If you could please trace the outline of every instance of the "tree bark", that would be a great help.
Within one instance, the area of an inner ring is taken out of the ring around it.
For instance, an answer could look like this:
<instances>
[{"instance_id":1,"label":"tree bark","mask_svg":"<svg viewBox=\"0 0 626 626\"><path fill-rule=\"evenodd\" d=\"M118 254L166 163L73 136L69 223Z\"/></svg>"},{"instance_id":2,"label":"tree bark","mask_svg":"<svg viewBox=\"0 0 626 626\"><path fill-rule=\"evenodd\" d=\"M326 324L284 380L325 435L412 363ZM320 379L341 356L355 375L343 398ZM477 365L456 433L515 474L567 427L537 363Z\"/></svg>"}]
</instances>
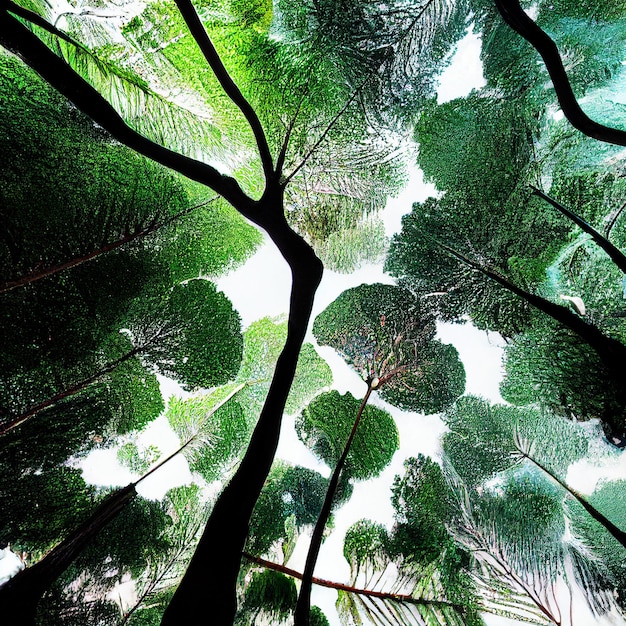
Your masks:
<instances>
[{"instance_id":1,"label":"tree bark","mask_svg":"<svg viewBox=\"0 0 626 626\"><path fill-rule=\"evenodd\" d=\"M268 395L245 455L236 473L218 498L190 564L162 619L161 626L202 626L232 626L236 610L236 584L243 550L248 533L250 517L272 464L278 443L283 411L294 375L301 346L304 340L312 308L314 294L321 279L322 265L306 242L291 230L282 215L274 218L267 231L289 264L292 274L292 285L287 340L278 360ZM279 200L282 208L282 188ZM219 567L210 566L218 561Z\"/></svg>"}]
</instances>

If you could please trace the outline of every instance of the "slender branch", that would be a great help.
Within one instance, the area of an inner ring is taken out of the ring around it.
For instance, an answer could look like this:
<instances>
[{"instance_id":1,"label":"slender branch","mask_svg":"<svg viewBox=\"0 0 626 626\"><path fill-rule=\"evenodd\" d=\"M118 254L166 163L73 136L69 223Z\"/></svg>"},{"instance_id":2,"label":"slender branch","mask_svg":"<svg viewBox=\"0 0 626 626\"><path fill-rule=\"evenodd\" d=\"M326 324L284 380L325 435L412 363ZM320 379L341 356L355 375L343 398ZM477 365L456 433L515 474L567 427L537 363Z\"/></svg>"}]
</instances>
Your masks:
<instances>
[{"instance_id":1,"label":"slender branch","mask_svg":"<svg viewBox=\"0 0 626 626\"><path fill-rule=\"evenodd\" d=\"M582 494L569 486L544 465L523 449L521 445L517 444L517 448L521 456L529 461L554 481L569 494L586 510L589 515L606 529L622 546L626 548L626 532L620 529L603 514L591 504L588 501Z\"/></svg>"},{"instance_id":2,"label":"slender branch","mask_svg":"<svg viewBox=\"0 0 626 626\"><path fill-rule=\"evenodd\" d=\"M428 606L447 607L452 608L460 612L464 612L464 606L451 602L418 598L405 594L398 594L359 588L349 585L315 577L311 581L316 585L369 597L390 600L395 602L413 604L423 606ZM261 566L284 574L300 580L303 580L303 574L298 571L251 554L244 551L243 556L249 561Z\"/></svg>"},{"instance_id":3,"label":"slender branch","mask_svg":"<svg viewBox=\"0 0 626 626\"><path fill-rule=\"evenodd\" d=\"M19 56L51 85L116 139L130 148L155 161L207 186L230 202L240 213L255 223L260 225L255 216L256 203L245 194L235 179L221 174L218 170L207 164L178 153L163 146L145 137L130 127L111 104L91 85L50 49L32 32L10 13L10 7L5 0L0 0L0 44Z\"/></svg>"},{"instance_id":4,"label":"slender branch","mask_svg":"<svg viewBox=\"0 0 626 626\"><path fill-rule=\"evenodd\" d=\"M26 411L14 417L10 420L0 425L0 437L19 426L28 421L43 410L52 406L67 398L75 396L97 381L102 377L116 369L117 367L131 358L140 352L140 348L134 348L119 358L111 362L94 374L82 380L68 388L41 402L33 406Z\"/></svg>"},{"instance_id":5,"label":"slender branch","mask_svg":"<svg viewBox=\"0 0 626 626\"><path fill-rule=\"evenodd\" d=\"M354 423L341 455L336 464L327 489L324 502L313 531L307 557L294 617L294 626L308 626L309 622L311 589L314 570L322 543L324 530L331 511L334 498L342 471L363 414L365 407L374 388L370 383L358 410Z\"/></svg>"},{"instance_id":6,"label":"slender branch","mask_svg":"<svg viewBox=\"0 0 626 626\"><path fill-rule=\"evenodd\" d=\"M149 235L166 226L188 215L198 209L205 206L215 200L215 197L210 200L196 205L178 213L168 218L161 222L153 223L145 228L133 233L127 234L118 240L104 245L97 249L80 257L76 257L68 261L47 267L24 275L16 279L0 283L0 294L8 292L16 288L30 284L49 276L82 264L135 240Z\"/></svg>"},{"instance_id":7,"label":"slender branch","mask_svg":"<svg viewBox=\"0 0 626 626\"><path fill-rule=\"evenodd\" d=\"M248 383L241 383L236 387L214 407L205 416L199 425L196 433L189 437L185 443L181 445L178 449L164 459L159 461L136 481L134 484L135 486L147 478L168 462L179 454L191 444L197 437L202 426L210 416L214 414L240 391L247 386Z\"/></svg>"},{"instance_id":8,"label":"slender branch","mask_svg":"<svg viewBox=\"0 0 626 626\"><path fill-rule=\"evenodd\" d=\"M331 130L350 106L359 93L372 76L368 75L358 88L353 92L345 104L332 119L318 139L313 145L297 167L286 177L284 184L289 183L304 166L324 141Z\"/></svg>"},{"instance_id":9,"label":"slender branch","mask_svg":"<svg viewBox=\"0 0 626 626\"><path fill-rule=\"evenodd\" d=\"M556 44L522 9L519 0L495 0L496 7L507 24L533 46L542 57L554 86L559 103L565 116L576 129L593 138L609 143L626 146L626 132L622 130L611 128L598 123L591 119L584 113L575 97Z\"/></svg>"},{"instance_id":10,"label":"slender branch","mask_svg":"<svg viewBox=\"0 0 626 626\"><path fill-rule=\"evenodd\" d=\"M272 180L275 175L273 161L265 133L255 110L244 96L229 74L222 62L199 17L190 0L174 0L193 37L225 93L241 111L251 128L257 144L266 181Z\"/></svg>"},{"instance_id":11,"label":"slender branch","mask_svg":"<svg viewBox=\"0 0 626 626\"><path fill-rule=\"evenodd\" d=\"M603 249L622 272L626 274L626 255L586 221L578 215L537 188L531 185L534 194L546 201L570 219L584 231L589 234L598 246Z\"/></svg>"}]
</instances>

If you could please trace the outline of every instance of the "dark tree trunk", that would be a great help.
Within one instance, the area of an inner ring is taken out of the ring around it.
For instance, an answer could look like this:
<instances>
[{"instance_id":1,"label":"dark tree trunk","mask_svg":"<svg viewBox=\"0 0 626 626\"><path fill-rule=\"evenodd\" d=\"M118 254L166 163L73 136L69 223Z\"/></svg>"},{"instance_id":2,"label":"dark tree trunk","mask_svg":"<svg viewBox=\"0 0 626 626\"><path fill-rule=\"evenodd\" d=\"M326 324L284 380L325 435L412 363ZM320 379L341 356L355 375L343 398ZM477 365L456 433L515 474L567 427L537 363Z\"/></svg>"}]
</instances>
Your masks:
<instances>
[{"instance_id":1,"label":"dark tree trunk","mask_svg":"<svg viewBox=\"0 0 626 626\"><path fill-rule=\"evenodd\" d=\"M105 525L115 517L136 495L134 484L113 492L98 506L94 512L81 526L37 563L19 573L0 588L0 615L7 626L35 626L35 618L38 603L45 592L66 569L100 530Z\"/></svg>"},{"instance_id":2,"label":"dark tree trunk","mask_svg":"<svg viewBox=\"0 0 626 626\"><path fill-rule=\"evenodd\" d=\"M557 97L564 114L574 127L590 137L609 143L626 146L626 132L621 130L607 127L592 120L583 112L575 97L565 70L556 44L522 9L518 0L495 0L496 7L507 24L530 43L542 57L554 86Z\"/></svg>"},{"instance_id":3,"label":"dark tree trunk","mask_svg":"<svg viewBox=\"0 0 626 626\"><path fill-rule=\"evenodd\" d=\"M312 535L302 578L302 582L294 616L294 626L308 626L310 622L310 602L314 569L316 564L323 539L323 535L332 507L333 501L344 465L361 420L363 412L373 389L370 383L360 406L352 428L341 455L337 462L329 483L322 508L315 525Z\"/></svg>"},{"instance_id":4,"label":"dark tree trunk","mask_svg":"<svg viewBox=\"0 0 626 626\"><path fill-rule=\"evenodd\" d=\"M321 263L306 242L293 232L282 217L266 229L289 264L293 277L287 339L277 363L270 389L247 451L236 473L218 498L198 546L181 583L164 614L161 626L190 625L232 626L236 610L236 583L245 542L248 534L250 517L272 464L278 442L284 407L293 379L301 346L308 326L315 292L321 279L322 269ZM217 562L219 567L210 566Z\"/></svg>"}]
</instances>

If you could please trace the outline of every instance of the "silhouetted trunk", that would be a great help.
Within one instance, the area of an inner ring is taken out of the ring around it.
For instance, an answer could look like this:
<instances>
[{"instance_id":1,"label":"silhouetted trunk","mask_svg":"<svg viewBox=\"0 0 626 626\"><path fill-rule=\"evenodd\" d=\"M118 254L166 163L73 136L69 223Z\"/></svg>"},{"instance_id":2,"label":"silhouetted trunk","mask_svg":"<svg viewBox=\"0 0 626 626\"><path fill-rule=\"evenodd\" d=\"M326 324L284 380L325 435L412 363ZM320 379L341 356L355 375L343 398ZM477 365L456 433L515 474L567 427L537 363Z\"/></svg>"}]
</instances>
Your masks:
<instances>
[{"instance_id":1,"label":"silhouetted trunk","mask_svg":"<svg viewBox=\"0 0 626 626\"><path fill-rule=\"evenodd\" d=\"M572 89L556 45L552 39L523 11L518 0L495 0L496 7L507 24L530 43L540 54L545 64L554 86L559 103L565 116L573 126L590 137L609 143L626 146L626 132L605 126L590 119L582 110L577 101Z\"/></svg>"},{"instance_id":2,"label":"silhouetted trunk","mask_svg":"<svg viewBox=\"0 0 626 626\"><path fill-rule=\"evenodd\" d=\"M75 531L36 564L21 571L0 588L0 616L4 625L11 626L34 626L37 606L44 593L76 558L97 533L123 509L136 495L134 484L116 491L105 498L90 517Z\"/></svg>"},{"instance_id":3,"label":"silhouetted trunk","mask_svg":"<svg viewBox=\"0 0 626 626\"><path fill-rule=\"evenodd\" d=\"M196 625L232 626L236 610L236 581L238 576L243 548L248 534L250 517L272 464L278 443L283 412L293 379L298 358L309 322L315 292L321 279L322 265L306 242L291 230L283 218L266 230L288 262L292 272L292 285L287 340L278 360L269 392L246 453L236 473L218 498L197 548L180 585L163 616L162 626ZM216 562L220 563L220 567L211 566Z\"/></svg>"},{"instance_id":4,"label":"silhouetted trunk","mask_svg":"<svg viewBox=\"0 0 626 626\"><path fill-rule=\"evenodd\" d=\"M534 194L542 198L570 219L576 224L585 232L589 234L597 245L603 249L622 272L626 274L626 256L614 245L586 221L572 211L544 193L537 188L531 185Z\"/></svg>"},{"instance_id":5,"label":"silhouetted trunk","mask_svg":"<svg viewBox=\"0 0 626 626\"><path fill-rule=\"evenodd\" d=\"M374 388L370 383L358 411L352 428L341 455L336 464L328 486L323 505L312 534L302 579L302 583L299 594L294 617L294 626L308 626L310 619L310 603L313 574L318 557L326 524L330 515L334 498L342 471L363 414L365 407Z\"/></svg>"},{"instance_id":6,"label":"silhouetted trunk","mask_svg":"<svg viewBox=\"0 0 626 626\"><path fill-rule=\"evenodd\" d=\"M277 363L268 395L246 453L236 473L218 498L194 556L182 581L163 617L163 626L193 626L203 624L215 626L232 626L236 609L236 585L243 547L247 536L250 516L269 472L276 451L284 407L293 379L298 358L310 318L314 296L322 276L322 264L308 244L289 227L284 215L282 174L279 168L274 168L268 145L258 119L225 70L190 2L178 0L177 5L193 36L224 91L240 109L250 124L257 143L267 187L260 201L250 198L233 177L224 175L211 166L168 149L148 139L130 127L105 98L57 56L13 15L18 15L63 38L68 38L36 15L10 2L3 0L0 22L0 44L19 55L48 82L119 141L134 150L208 187L223 197L241 214L266 231L289 265L292 275L292 282L287 339ZM283 163L285 145L277 163Z\"/></svg>"}]
</instances>

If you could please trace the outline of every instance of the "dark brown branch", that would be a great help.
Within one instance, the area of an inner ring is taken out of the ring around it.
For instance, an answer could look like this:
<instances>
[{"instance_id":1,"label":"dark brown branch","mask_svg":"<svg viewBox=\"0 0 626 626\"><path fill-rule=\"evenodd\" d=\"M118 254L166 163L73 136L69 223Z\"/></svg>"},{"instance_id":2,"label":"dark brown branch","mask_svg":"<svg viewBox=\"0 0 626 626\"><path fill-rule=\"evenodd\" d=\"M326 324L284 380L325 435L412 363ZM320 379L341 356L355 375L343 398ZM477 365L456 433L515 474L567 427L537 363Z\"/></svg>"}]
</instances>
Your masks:
<instances>
[{"instance_id":1,"label":"dark brown branch","mask_svg":"<svg viewBox=\"0 0 626 626\"><path fill-rule=\"evenodd\" d=\"M557 47L553 40L523 11L518 0L495 0L496 7L507 24L533 46L542 57L554 86L557 97L564 114L574 127L590 137L609 143L626 146L626 132L602 125L589 118L582 110L575 97Z\"/></svg>"},{"instance_id":2,"label":"dark brown branch","mask_svg":"<svg viewBox=\"0 0 626 626\"><path fill-rule=\"evenodd\" d=\"M243 192L236 179L223 175L210 165L185 156L164 147L140 134L129 126L110 103L92 86L72 69L65 61L53 52L33 33L11 14L5 0L0 0L0 44L19 56L45 80L116 139L130 148L147 157L188 177L207 186L230 202L240 213L255 223L255 203Z\"/></svg>"},{"instance_id":3,"label":"dark brown branch","mask_svg":"<svg viewBox=\"0 0 626 626\"><path fill-rule=\"evenodd\" d=\"M80 393L104 376L114 370L120 365L139 353L140 349L136 348L125 354L121 357L111 362L94 374L69 387L49 398L33 406L26 411L1 424L0 425L0 436L4 435L8 432L23 424L42 411L66 399L74 396Z\"/></svg>"},{"instance_id":4,"label":"dark brown branch","mask_svg":"<svg viewBox=\"0 0 626 626\"><path fill-rule=\"evenodd\" d=\"M399 603L414 604L420 606L448 607L460 612L464 612L465 608L461 605L446 601L415 598L411 595L390 593L358 588L353 586L324 579L313 577L312 582L316 585L347 592L368 597L389 600ZM261 566L301 580L303 579L303 574L298 571L262 558L244 552L243 555L247 560Z\"/></svg>"},{"instance_id":5,"label":"dark brown branch","mask_svg":"<svg viewBox=\"0 0 626 626\"><path fill-rule=\"evenodd\" d=\"M272 158L266 136L256 112L235 83L224 66L199 17L190 0L174 0L193 37L225 93L241 111L251 128L257 144L265 177L267 182L273 179L275 174Z\"/></svg>"},{"instance_id":6,"label":"dark brown branch","mask_svg":"<svg viewBox=\"0 0 626 626\"><path fill-rule=\"evenodd\" d=\"M534 194L546 201L558 210L565 215L583 230L591 236L595 243L607 253L611 259L623 273L626 273L626 256L613 244L587 222L575 213L537 188L531 185Z\"/></svg>"}]
</instances>

